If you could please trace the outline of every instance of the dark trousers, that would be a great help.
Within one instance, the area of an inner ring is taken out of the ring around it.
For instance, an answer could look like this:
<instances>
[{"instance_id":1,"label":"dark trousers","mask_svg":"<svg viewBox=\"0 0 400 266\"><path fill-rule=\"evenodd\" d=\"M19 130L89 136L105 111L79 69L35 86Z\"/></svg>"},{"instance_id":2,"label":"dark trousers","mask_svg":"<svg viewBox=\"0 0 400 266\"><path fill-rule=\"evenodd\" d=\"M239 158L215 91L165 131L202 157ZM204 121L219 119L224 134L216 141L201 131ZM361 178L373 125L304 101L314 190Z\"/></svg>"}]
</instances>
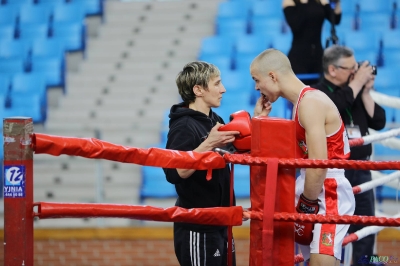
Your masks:
<instances>
[{"instance_id":1,"label":"dark trousers","mask_svg":"<svg viewBox=\"0 0 400 266\"><path fill-rule=\"evenodd\" d=\"M369 263L365 264L366 261L370 261L371 256L375 254L373 253L375 241L375 233L362 239L352 243L353 247L353 251L352 258L354 266L363 266L370 265ZM355 209L354 215L371 216L375 216L375 198L373 189L363 193L355 195L356 208ZM372 180L371 173L369 170L345 170L345 175L353 187ZM361 229L366 226L360 225L350 225L348 233L353 233Z\"/></svg>"},{"instance_id":2,"label":"dark trousers","mask_svg":"<svg viewBox=\"0 0 400 266\"><path fill-rule=\"evenodd\" d=\"M176 256L181 266L227 266L227 243L228 245L227 228L211 232L199 232L188 230L174 224L174 244ZM235 251L235 246L232 238L232 266L236 266Z\"/></svg>"}]
</instances>

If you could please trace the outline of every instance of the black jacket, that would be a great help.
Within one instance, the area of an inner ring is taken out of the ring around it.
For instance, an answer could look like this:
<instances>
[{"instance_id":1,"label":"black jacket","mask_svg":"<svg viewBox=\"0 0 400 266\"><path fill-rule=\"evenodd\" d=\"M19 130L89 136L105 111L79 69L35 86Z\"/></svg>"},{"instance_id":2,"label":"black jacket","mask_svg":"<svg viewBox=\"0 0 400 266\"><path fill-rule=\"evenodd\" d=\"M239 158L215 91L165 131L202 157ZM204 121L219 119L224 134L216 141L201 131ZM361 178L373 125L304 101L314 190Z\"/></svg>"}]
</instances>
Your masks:
<instances>
[{"instance_id":1,"label":"black jacket","mask_svg":"<svg viewBox=\"0 0 400 266\"><path fill-rule=\"evenodd\" d=\"M361 98L362 91L359 92L354 100L353 90L349 86L339 87L324 78L317 84L312 86L311 86L326 93L336 105L339 111L345 125L350 125L350 117L346 110L347 108L351 113L354 124L360 126L361 136L369 135L368 128L371 128L375 130L380 130L384 128L386 123L386 118L385 111L382 107L375 103L374 116L370 117L365 109L364 105ZM355 160L361 160L371 155L372 151L372 144L360 146L351 147L351 152L350 159Z\"/></svg>"},{"instance_id":2,"label":"black jacket","mask_svg":"<svg viewBox=\"0 0 400 266\"><path fill-rule=\"evenodd\" d=\"M230 169L228 164L225 168L212 170L212 180L206 181L206 170L197 170L188 179L182 179L178 174L176 169L163 169L166 175L166 179L175 186L178 196L176 206L188 208L224 207L229 206L230 198ZM185 151L191 151L195 149L207 138L210 131L215 126L217 122L224 124L224 120L211 110L209 116L186 107L183 103L171 107L170 113L169 130L166 148L169 149ZM199 225L184 223L177 223L180 225L191 230L200 231L209 231L222 229L218 226Z\"/></svg>"}]
</instances>

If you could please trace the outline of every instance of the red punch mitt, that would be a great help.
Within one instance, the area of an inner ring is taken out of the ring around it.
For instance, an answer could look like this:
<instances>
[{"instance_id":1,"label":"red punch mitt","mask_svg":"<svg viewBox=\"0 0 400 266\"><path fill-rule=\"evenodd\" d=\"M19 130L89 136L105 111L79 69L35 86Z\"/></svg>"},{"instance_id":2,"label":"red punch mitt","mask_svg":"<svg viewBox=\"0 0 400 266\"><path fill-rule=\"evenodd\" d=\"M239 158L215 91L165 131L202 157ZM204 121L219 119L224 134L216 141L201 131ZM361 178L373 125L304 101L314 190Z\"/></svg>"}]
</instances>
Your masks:
<instances>
[{"instance_id":1,"label":"red punch mitt","mask_svg":"<svg viewBox=\"0 0 400 266\"><path fill-rule=\"evenodd\" d=\"M312 241L313 237L313 233L314 223L296 222L294 223L295 227L295 242L302 245L309 245ZM301 194L298 203L296 207L296 210L298 213L317 214L319 210L319 204L318 200L310 200L306 198L303 194Z\"/></svg>"},{"instance_id":2,"label":"red punch mitt","mask_svg":"<svg viewBox=\"0 0 400 266\"><path fill-rule=\"evenodd\" d=\"M224 125L219 128L220 131L240 131L240 135L237 136L232 144L238 152L245 152L251 150L251 119L250 115L247 111L241 110L230 115L230 122Z\"/></svg>"}]
</instances>

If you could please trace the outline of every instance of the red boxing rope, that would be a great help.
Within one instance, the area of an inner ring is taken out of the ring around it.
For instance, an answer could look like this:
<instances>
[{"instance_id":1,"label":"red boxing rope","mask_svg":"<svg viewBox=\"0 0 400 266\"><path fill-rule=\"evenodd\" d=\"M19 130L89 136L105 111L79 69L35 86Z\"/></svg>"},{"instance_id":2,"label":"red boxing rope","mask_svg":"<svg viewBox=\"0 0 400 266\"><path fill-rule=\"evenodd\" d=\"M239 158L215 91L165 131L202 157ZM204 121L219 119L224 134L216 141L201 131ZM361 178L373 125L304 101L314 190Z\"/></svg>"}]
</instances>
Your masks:
<instances>
[{"instance_id":1,"label":"red boxing rope","mask_svg":"<svg viewBox=\"0 0 400 266\"><path fill-rule=\"evenodd\" d=\"M87 158L102 159L126 163L132 163L141 165L162 167L169 168L176 168L206 170L210 169L225 168L226 162L222 156L215 152L205 152L201 153L188 151L188 152L155 148L144 149L113 144L93 138L84 138L66 137L49 135L34 133L32 137L32 141L33 149L36 154L48 154L56 156L63 154L74 156L79 156Z\"/></svg>"},{"instance_id":2,"label":"red boxing rope","mask_svg":"<svg viewBox=\"0 0 400 266\"><path fill-rule=\"evenodd\" d=\"M300 213L274 213L274 221L298 222L298 221L314 223L342 224L358 224L367 225L388 226L392 226L396 227L400 226L400 218L388 218L384 217L364 216L355 216L345 215L341 216L333 215L304 214ZM251 217L253 220L253 213Z\"/></svg>"},{"instance_id":3,"label":"red boxing rope","mask_svg":"<svg viewBox=\"0 0 400 266\"><path fill-rule=\"evenodd\" d=\"M400 170L400 161L385 161L373 162L369 161L347 160L322 160L300 159L279 159L278 163L279 167L294 168L332 168L364 170L385 170L387 169ZM263 166L267 165L268 158L257 157L253 157L249 155L241 154L224 154L223 156L228 162L236 164L254 165Z\"/></svg>"},{"instance_id":4,"label":"red boxing rope","mask_svg":"<svg viewBox=\"0 0 400 266\"><path fill-rule=\"evenodd\" d=\"M33 214L41 219L56 218L72 218L95 217L107 217L126 218L142 220L148 220L166 222L180 222L201 224L216 225L237 226L242 225L242 218L243 208L240 206L207 208L199 208L187 209L175 206L176 207L163 208L148 206L122 205L118 204L97 204L75 203L62 203L41 202L33 204L38 207L38 212Z\"/></svg>"}]
</instances>

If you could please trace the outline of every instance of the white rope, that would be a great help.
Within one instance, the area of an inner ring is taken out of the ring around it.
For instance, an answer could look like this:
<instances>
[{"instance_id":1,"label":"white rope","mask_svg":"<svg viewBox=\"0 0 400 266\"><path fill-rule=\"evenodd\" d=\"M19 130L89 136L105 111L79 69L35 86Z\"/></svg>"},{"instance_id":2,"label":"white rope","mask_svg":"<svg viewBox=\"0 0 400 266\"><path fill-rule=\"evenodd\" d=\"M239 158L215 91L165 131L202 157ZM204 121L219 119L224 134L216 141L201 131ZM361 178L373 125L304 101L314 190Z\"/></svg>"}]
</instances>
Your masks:
<instances>
[{"instance_id":1,"label":"white rope","mask_svg":"<svg viewBox=\"0 0 400 266\"><path fill-rule=\"evenodd\" d=\"M353 233L357 235L358 239L359 240L368 236L372 234L375 234L384 229L388 227L382 226L367 226ZM387 217L398 218L400 217L400 213L394 216L390 216L384 215Z\"/></svg>"},{"instance_id":2,"label":"white rope","mask_svg":"<svg viewBox=\"0 0 400 266\"><path fill-rule=\"evenodd\" d=\"M396 189L400 189L399 186L399 181L397 180L392 180L385 183L385 186L388 186ZM387 175L382 173L379 171L371 171L372 177L373 180L382 178L383 177L387 176Z\"/></svg>"},{"instance_id":3,"label":"white rope","mask_svg":"<svg viewBox=\"0 0 400 266\"><path fill-rule=\"evenodd\" d=\"M360 189L360 190L359 194L365 192L374 188L378 186L386 184L388 182L398 179L400 176L400 171L396 171L388 175L386 175L368 182L358 185L358 186Z\"/></svg>"},{"instance_id":4,"label":"white rope","mask_svg":"<svg viewBox=\"0 0 400 266\"><path fill-rule=\"evenodd\" d=\"M392 96L389 96L385 94L380 93L376 91L371 90L370 93L371 96L376 103L382 106L384 106L391 107L396 109L400 109L400 98Z\"/></svg>"},{"instance_id":5,"label":"white rope","mask_svg":"<svg viewBox=\"0 0 400 266\"><path fill-rule=\"evenodd\" d=\"M376 141L380 141L386 139L400 135L400 128L395 128L397 129L392 129L385 132L372 134L373 135L368 135L363 137L364 141L364 144L362 145L366 145Z\"/></svg>"},{"instance_id":6,"label":"white rope","mask_svg":"<svg viewBox=\"0 0 400 266\"><path fill-rule=\"evenodd\" d=\"M399 149L400 151L400 140L399 138L391 137L393 138L389 138L378 141L380 143L384 146L387 147L394 149ZM370 135L379 134L379 132L372 129L369 129Z\"/></svg>"}]
</instances>

